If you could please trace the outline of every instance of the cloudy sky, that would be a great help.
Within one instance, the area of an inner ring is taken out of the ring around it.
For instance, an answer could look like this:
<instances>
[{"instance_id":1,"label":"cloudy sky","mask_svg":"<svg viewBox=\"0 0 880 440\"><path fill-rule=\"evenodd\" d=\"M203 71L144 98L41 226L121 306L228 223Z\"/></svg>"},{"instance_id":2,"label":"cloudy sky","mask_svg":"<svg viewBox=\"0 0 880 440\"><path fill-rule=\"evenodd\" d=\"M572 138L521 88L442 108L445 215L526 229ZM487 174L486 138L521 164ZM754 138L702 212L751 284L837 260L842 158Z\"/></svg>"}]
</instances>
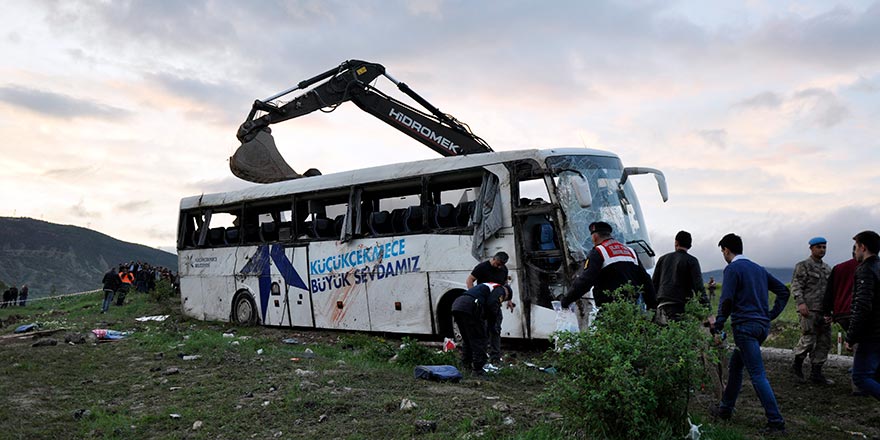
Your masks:
<instances>
[{"instance_id":1,"label":"cloudy sky","mask_svg":"<svg viewBox=\"0 0 880 440\"><path fill-rule=\"evenodd\" d=\"M706 270L724 266L715 244L725 232L743 235L748 256L767 266L788 267L808 254L806 240L817 234L830 238L829 263L845 260L855 231L880 228L880 8L878 1L723 2L687 1L583 2L492 1L171 1L55 2L5 1L0 36L0 216L24 216L92 228L120 239L167 249L174 248L179 198L245 187L228 169L228 158L238 145L234 134L253 103L351 58L378 62L438 107L464 121L496 150L567 146L600 148L617 153L627 166L657 167L667 174L671 200L662 204L653 179L643 176L636 184L656 249L668 252L675 231L686 228L695 235L694 251ZM437 157L435 153L350 105L329 114L317 113L273 127L280 151L297 171L315 166L326 173L394 162ZM376 86L390 92L394 87L383 79Z\"/></svg>"}]
</instances>

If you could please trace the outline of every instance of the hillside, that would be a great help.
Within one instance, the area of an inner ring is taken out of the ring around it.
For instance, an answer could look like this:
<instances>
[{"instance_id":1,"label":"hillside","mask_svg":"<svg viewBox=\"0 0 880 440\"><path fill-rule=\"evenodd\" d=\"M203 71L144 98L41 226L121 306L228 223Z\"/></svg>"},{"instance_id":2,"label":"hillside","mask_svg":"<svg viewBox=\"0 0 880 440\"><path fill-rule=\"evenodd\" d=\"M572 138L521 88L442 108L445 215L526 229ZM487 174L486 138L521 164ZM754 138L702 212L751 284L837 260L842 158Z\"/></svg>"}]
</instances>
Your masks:
<instances>
[{"instance_id":1,"label":"hillside","mask_svg":"<svg viewBox=\"0 0 880 440\"><path fill-rule=\"evenodd\" d=\"M66 293L100 288L103 273L111 266L121 262L140 261L170 268L176 272L177 262L176 255L141 245L122 241L92 230L76 226L55 224L35 219L0 217L0 283L20 285L27 283L30 288L30 297L46 296L53 292Z\"/></svg>"}]
</instances>

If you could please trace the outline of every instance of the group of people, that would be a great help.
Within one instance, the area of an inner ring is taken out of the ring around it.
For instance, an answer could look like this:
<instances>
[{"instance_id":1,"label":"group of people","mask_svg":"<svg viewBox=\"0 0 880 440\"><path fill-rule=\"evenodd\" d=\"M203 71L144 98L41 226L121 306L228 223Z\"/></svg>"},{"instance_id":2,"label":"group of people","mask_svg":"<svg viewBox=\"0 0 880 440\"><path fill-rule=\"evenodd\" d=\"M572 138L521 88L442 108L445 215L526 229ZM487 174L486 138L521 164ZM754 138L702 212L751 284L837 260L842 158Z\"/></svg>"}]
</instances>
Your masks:
<instances>
[{"instance_id":1,"label":"group of people","mask_svg":"<svg viewBox=\"0 0 880 440\"><path fill-rule=\"evenodd\" d=\"M2 301L0 304L0 308L14 307L16 304L21 307L25 307L29 293L29 288L25 283L19 290L15 285L11 286L3 292Z\"/></svg>"},{"instance_id":2,"label":"group of people","mask_svg":"<svg viewBox=\"0 0 880 440\"><path fill-rule=\"evenodd\" d=\"M102 280L104 296L101 313L106 313L115 298L117 306L122 306L128 293L133 289L138 292L146 293L155 288L157 280L164 279L170 281L172 285L177 286L176 277L170 269L139 262L122 263L117 267L111 267L104 275Z\"/></svg>"},{"instance_id":3,"label":"group of people","mask_svg":"<svg viewBox=\"0 0 880 440\"><path fill-rule=\"evenodd\" d=\"M880 361L880 237L875 231L863 231L853 237L853 259L831 268L822 262L827 246L825 238L817 237L810 240L811 257L796 266L792 282L792 290L798 306L802 335L795 349L792 372L805 381L802 366L808 354L811 362L810 381L816 384L832 383L821 372L830 348L830 323L838 321L846 331L846 347L854 351L852 375L853 385L858 394L870 395L880 400L880 384L877 380ZM760 347L769 335L771 322L782 313L792 293L787 286L761 266L744 256L742 238L732 233L724 236L718 244L727 266L724 271L717 313L706 317L705 323L713 333L720 334L729 320L735 348L730 355L727 381L720 403L711 409L713 416L730 420L743 383L743 372L747 371L768 420L762 434L785 433L785 424L764 368ZM661 325L681 319L688 301L696 296L702 305L709 305L698 260L687 253L692 243L692 236L684 230L675 235L675 251L660 257L651 277L640 263L634 250L612 238L612 227L604 222L593 222L589 227L593 248L588 255L583 269L562 299L562 307L566 308L592 289L594 302L598 307L615 299L609 294L624 285L632 284L647 308L656 309L655 320ZM500 294L487 295L487 303L500 302ZM774 293L775 298L771 308L768 292ZM709 288L714 291L714 281Z\"/></svg>"}]
</instances>

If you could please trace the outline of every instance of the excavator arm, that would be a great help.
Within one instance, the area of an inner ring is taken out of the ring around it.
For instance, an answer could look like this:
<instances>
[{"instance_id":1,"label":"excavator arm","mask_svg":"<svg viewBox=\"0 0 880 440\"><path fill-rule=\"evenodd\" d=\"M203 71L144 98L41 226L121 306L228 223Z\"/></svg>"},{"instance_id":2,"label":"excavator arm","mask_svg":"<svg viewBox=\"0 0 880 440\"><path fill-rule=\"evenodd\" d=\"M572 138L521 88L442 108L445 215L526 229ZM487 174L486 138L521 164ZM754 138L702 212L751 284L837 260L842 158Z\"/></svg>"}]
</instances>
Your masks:
<instances>
[{"instance_id":1,"label":"excavator arm","mask_svg":"<svg viewBox=\"0 0 880 440\"><path fill-rule=\"evenodd\" d=\"M295 87L279 93L261 101L256 100L246 120L240 127L236 136L243 143L230 159L230 168L235 175L245 180L260 183L266 183L303 177L290 168L277 151L269 127L273 124L308 114L316 110L331 111L344 102L351 101L360 108L444 156L453 156L493 151L486 142L472 133L467 125L444 113L413 91L405 84L389 76L382 65L358 60L348 60L336 68L301 82ZM369 84L380 76L384 76L394 83L399 90L427 109L429 113L418 110L387 95ZM275 105L273 101L297 90L305 91L294 99L281 105ZM305 176L317 174L317 170L310 170Z\"/></svg>"}]
</instances>

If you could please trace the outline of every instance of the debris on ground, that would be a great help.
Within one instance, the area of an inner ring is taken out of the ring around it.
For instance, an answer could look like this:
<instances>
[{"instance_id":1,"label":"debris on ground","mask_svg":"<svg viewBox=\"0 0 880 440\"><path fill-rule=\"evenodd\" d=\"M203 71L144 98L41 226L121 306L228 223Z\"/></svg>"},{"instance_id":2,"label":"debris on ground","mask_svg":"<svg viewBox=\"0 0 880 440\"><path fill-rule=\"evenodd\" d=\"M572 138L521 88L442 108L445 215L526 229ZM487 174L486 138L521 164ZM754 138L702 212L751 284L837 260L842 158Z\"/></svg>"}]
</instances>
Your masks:
<instances>
[{"instance_id":1,"label":"debris on ground","mask_svg":"<svg viewBox=\"0 0 880 440\"><path fill-rule=\"evenodd\" d=\"M54 346L58 344L58 341L52 338L44 338L46 339L41 339L36 342L32 344L32 347Z\"/></svg>"},{"instance_id":2,"label":"debris on ground","mask_svg":"<svg viewBox=\"0 0 880 440\"><path fill-rule=\"evenodd\" d=\"M294 345L300 344L299 340L298 340L294 338L285 338L287 339L282 339L282 341L281 342L285 344Z\"/></svg>"},{"instance_id":3,"label":"debris on ground","mask_svg":"<svg viewBox=\"0 0 880 440\"><path fill-rule=\"evenodd\" d=\"M456 382L460 381L463 377L461 373L456 367L449 365L435 365L431 366L421 365L415 367L414 372L415 378L442 382L447 381Z\"/></svg>"},{"instance_id":4,"label":"debris on ground","mask_svg":"<svg viewBox=\"0 0 880 440\"><path fill-rule=\"evenodd\" d=\"M18 327L14 330L14 333L18 334L27 332L35 330L39 328L39 324L37 323L31 323L33 324L28 324L22 325Z\"/></svg>"},{"instance_id":5,"label":"debris on ground","mask_svg":"<svg viewBox=\"0 0 880 440\"><path fill-rule=\"evenodd\" d=\"M198 420L194 422L192 428L193 430L197 430L201 428L203 426L203 422L199 420Z\"/></svg>"},{"instance_id":6,"label":"debris on ground","mask_svg":"<svg viewBox=\"0 0 880 440\"><path fill-rule=\"evenodd\" d=\"M404 398L401 402L399 409L402 411L407 411L418 407L418 405L414 402L408 399Z\"/></svg>"},{"instance_id":7,"label":"debris on ground","mask_svg":"<svg viewBox=\"0 0 880 440\"><path fill-rule=\"evenodd\" d=\"M172 413L173 414L169 414L170 418L175 419L180 419L181 417L181 415L180 414Z\"/></svg>"},{"instance_id":8,"label":"debris on ground","mask_svg":"<svg viewBox=\"0 0 880 440\"><path fill-rule=\"evenodd\" d=\"M187 361L196 360L201 358L201 355L185 355L181 353L181 354L178 355L178 357L185 361Z\"/></svg>"},{"instance_id":9,"label":"debris on ground","mask_svg":"<svg viewBox=\"0 0 880 440\"><path fill-rule=\"evenodd\" d=\"M135 318L136 321L144 322L149 321L156 321L161 322L167 319L170 315L155 315L151 316L146 316Z\"/></svg>"},{"instance_id":10,"label":"debris on ground","mask_svg":"<svg viewBox=\"0 0 880 440\"><path fill-rule=\"evenodd\" d=\"M87 341L85 335L78 333L73 332L65 334L65 342L71 344L83 344Z\"/></svg>"},{"instance_id":11,"label":"debris on ground","mask_svg":"<svg viewBox=\"0 0 880 440\"><path fill-rule=\"evenodd\" d=\"M432 433L436 431L437 425L436 421L422 420L416 420L414 424L417 433Z\"/></svg>"},{"instance_id":12,"label":"debris on ground","mask_svg":"<svg viewBox=\"0 0 880 440\"><path fill-rule=\"evenodd\" d=\"M180 370L176 367L170 367L164 371L163 374L164 375L172 375L179 374L180 372Z\"/></svg>"},{"instance_id":13,"label":"debris on ground","mask_svg":"<svg viewBox=\"0 0 880 440\"><path fill-rule=\"evenodd\" d=\"M129 335L129 332L123 332L115 330L101 329L94 329L90 332L96 336L98 340L118 340L123 339Z\"/></svg>"}]
</instances>

